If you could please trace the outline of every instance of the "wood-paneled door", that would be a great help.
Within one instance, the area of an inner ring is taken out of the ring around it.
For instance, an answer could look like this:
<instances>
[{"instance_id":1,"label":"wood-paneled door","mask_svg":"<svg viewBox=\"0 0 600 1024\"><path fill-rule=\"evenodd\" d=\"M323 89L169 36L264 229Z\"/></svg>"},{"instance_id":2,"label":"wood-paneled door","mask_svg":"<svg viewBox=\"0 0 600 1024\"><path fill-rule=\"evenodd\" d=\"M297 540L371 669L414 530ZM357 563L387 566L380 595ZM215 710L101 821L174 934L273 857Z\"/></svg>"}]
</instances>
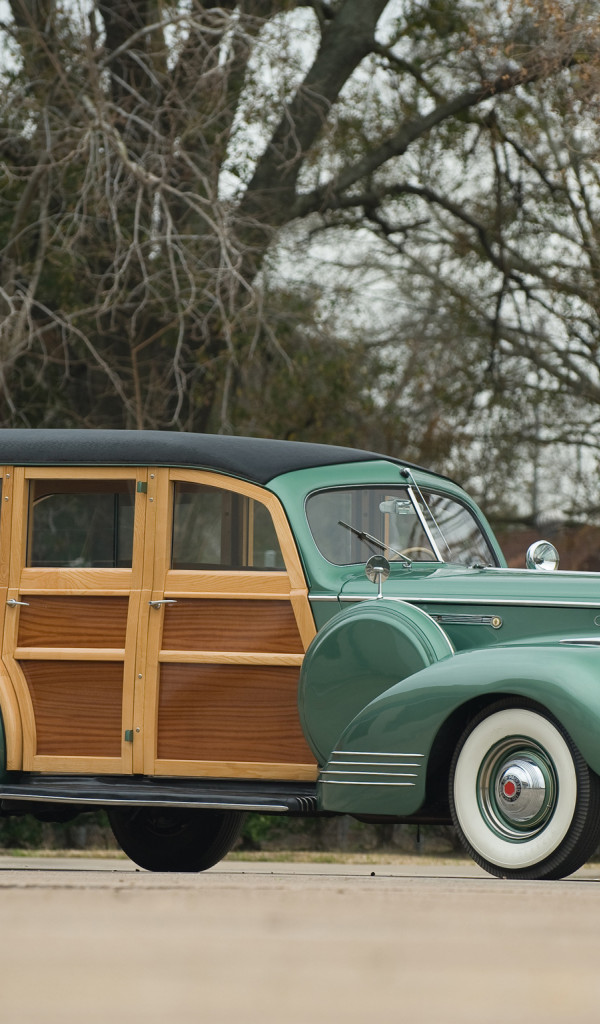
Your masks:
<instances>
[{"instance_id":1,"label":"wood-paneled door","mask_svg":"<svg viewBox=\"0 0 600 1024\"><path fill-rule=\"evenodd\" d=\"M316 777L316 764L301 731L297 705L297 685L304 652L315 632L303 572L287 520L275 496L253 485L199 471L159 470L149 482L155 537L152 595L148 610L148 643L142 708L137 705L134 719L144 736L143 748L134 741L134 770L165 775L308 780Z\"/></svg>"},{"instance_id":2,"label":"wood-paneled door","mask_svg":"<svg viewBox=\"0 0 600 1024\"><path fill-rule=\"evenodd\" d=\"M146 559L146 510L147 470L122 468L15 468L12 472L13 490L10 563L5 604L3 662L17 696L22 726L22 768L30 771L131 772L133 767L133 719L135 679L143 674L138 666L138 641L143 595L149 598L152 559ZM12 765L16 760L12 735Z\"/></svg>"}]
</instances>

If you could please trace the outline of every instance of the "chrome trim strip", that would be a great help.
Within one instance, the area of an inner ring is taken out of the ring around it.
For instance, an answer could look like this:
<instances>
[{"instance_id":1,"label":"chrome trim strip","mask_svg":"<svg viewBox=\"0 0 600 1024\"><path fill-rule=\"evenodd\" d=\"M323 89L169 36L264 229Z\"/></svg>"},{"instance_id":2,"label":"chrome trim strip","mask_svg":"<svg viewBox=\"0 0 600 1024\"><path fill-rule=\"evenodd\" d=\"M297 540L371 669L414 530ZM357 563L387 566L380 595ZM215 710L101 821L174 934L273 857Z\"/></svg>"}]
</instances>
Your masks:
<instances>
[{"instance_id":1,"label":"chrome trim strip","mask_svg":"<svg viewBox=\"0 0 600 1024\"><path fill-rule=\"evenodd\" d=\"M357 751L348 751L336 749L332 751L332 756L335 754L358 757L369 757L374 756L378 757L403 758L411 757L422 758L426 756L424 754L414 753L389 752Z\"/></svg>"},{"instance_id":2,"label":"chrome trim strip","mask_svg":"<svg viewBox=\"0 0 600 1024\"><path fill-rule=\"evenodd\" d=\"M407 491L420 522L439 563L443 563L444 561L430 529L423 515L418 502L415 497L414 491L412 485L407 485ZM429 511L430 511L425 500L421 494L422 499ZM416 485L420 493L420 488Z\"/></svg>"},{"instance_id":3,"label":"chrome trim strip","mask_svg":"<svg viewBox=\"0 0 600 1024\"><path fill-rule=\"evenodd\" d=\"M563 639L559 641L559 644L565 645L582 646L600 646L600 637L595 637L593 638L581 638Z\"/></svg>"},{"instance_id":4,"label":"chrome trim strip","mask_svg":"<svg viewBox=\"0 0 600 1024\"><path fill-rule=\"evenodd\" d=\"M0 788L0 801L49 803L103 806L142 806L191 809L240 810L274 813L285 813L290 811L286 805L274 804L259 804L239 803L223 801L219 802L212 802L208 800L180 800L172 801L156 799L148 800L132 797L121 799L109 796L95 797L42 795L30 793L21 793L14 790L7 793Z\"/></svg>"},{"instance_id":5,"label":"chrome trim strip","mask_svg":"<svg viewBox=\"0 0 600 1024\"><path fill-rule=\"evenodd\" d=\"M600 599L595 601L550 601L523 599L474 598L442 597L435 596L427 597L413 597L393 595L386 595L386 599L415 605L426 604L434 605L441 604L464 605L493 605L521 607L545 607L566 608L570 607L585 608L595 608L600 609ZM338 599L343 603L355 603L377 599L375 597L358 595L342 595Z\"/></svg>"},{"instance_id":6,"label":"chrome trim strip","mask_svg":"<svg viewBox=\"0 0 600 1024\"><path fill-rule=\"evenodd\" d=\"M375 772L367 771L363 772L359 771L345 771L333 769L324 769L320 774L320 776L332 774L337 775L367 776L409 778L417 778L419 773L407 772Z\"/></svg>"},{"instance_id":7,"label":"chrome trim strip","mask_svg":"<svg viewBox=\"0 0 600 1024\"><path fill-rule=\"evenodd\" d=\"M319 780L321 784L345 785L354 786L385 786L408 787L414 788L416 784L412 782L372 782L368 783L360 782L353 782L323 779L324 780Z\"/></svg>"},{"instance_id":8,"label":"chrome trim strip","mask_svg":"<svg viewBox=\"0 0 600 1024\"><path fill-rule=\"evenodd\" d=\"M484 566L485 570L500 571L504 573L519 574L535 575L540 571L523 568L518 568L499 566ZM575 576L582 577L600 577L600 572L577 570L559 570L558 573L560 577L568 576L571 577Z\"/></svg>"},{"instance_id":9,"label":"chrome trim strip","mask_svg":"<svg viewBox=\"0 0 600 1024\"><path fill-rule=\"evenodd\" d=\"M309 593L308 597L309 601L316 602L333 602L337 603L338 599L337 595L313 595Z\"/></svg>"},{"instance_id":10,"label":"chrome trim strip","mask_svg":"<svg viewBox=\"0 0 600 1024\"><path fill-rule=\"evenodd\" d=\"M463 625L480 625L491 626L495 629L500 628L503 624L500 616L492 614L488 615L461 613L443 613L439 614L431 613L431 617L440 625L452 624Z\"/></svg>"},{"instance_id":11,"label":"chrome trim strip","mask_svg":"<svg viewBox=\"0 0 600 1024\"><path fill-rule=\"evenodd\" d=\"M423 767L418 764L409 762L400 764L400 763L391 761L389 762L374 762L348 761L337 760L328 762L329 764L344 765L357 765L361 767L375 766L376 767L414 767L418 768Z\"/></svg>"}]
</instances>

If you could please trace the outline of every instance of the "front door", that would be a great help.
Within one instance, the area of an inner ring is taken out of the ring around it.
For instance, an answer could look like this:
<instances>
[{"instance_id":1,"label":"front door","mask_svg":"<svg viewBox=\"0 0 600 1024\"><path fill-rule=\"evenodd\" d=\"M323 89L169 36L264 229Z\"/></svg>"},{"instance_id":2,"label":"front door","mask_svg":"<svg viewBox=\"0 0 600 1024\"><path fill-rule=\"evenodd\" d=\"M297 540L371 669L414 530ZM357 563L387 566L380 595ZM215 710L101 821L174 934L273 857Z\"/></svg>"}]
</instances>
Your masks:
<instances>
[{"instance_id":1,"label":"front door","mask_svg":"<svg viewBox=\"0 0 600 1024\"><path fill-rule=\"evenodd\" d=\"M316 764L301 731L297 705L297 685L304 651L315 632L302 570L289 526L276 497L262 489L243 482L198 471L160 470L150 474L148 494L156 524L153 587L148 614L148 644L144 693L143 725L135 723L143 734L143 770L135 735L134 763L147 774L304 780L316 778Z\"/></svg>"}]
</instances>

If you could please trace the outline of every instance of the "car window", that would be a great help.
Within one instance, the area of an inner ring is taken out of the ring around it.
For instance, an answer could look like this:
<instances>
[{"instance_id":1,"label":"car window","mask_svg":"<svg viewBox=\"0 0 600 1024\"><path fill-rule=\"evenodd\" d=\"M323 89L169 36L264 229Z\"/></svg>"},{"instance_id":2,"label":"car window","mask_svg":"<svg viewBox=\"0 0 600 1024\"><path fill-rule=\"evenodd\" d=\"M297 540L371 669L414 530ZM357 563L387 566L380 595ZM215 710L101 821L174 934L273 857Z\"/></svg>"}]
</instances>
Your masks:
<instances>
[{"instance_id":1,"label":"car window","mask_svg":"<svg viewBox=\"0 0 600 1024\"><path fill-rule=\"evenodd\" d=\"M30 485L27 565L37 567L58 567L129 568L132 564L135 480L84 480L80 481L48 479L31 481Z\"/></svg>"},{"instance_id":2,"label":"car window","mask_svg":"<svg viewBox=\"0 0 600 1024\"><path fill-rule=\"evenodd\" d=\"M391 561L407 559L418 562L442 561L468 565L476 563L496 564L495 556L477 520L465 505L441 493L413 488L358 487L317 492L309 497L306 508L309 525L318 548L327 560L340 566L364 562L372 553L382 554Z\"/></svg>"},{"instance_id":3,"label":"car window","mask_svg":"<svg viewBox=\"0 0 600 1024\"><path fill-rule=\"evenodd\" d=\"M285 565L270 512L261 502L226 489L185 482L177 482L174 486L172 554L171 568L201 570L215 568L235 570L285 570Z\"/></svg>"}]
</instances>

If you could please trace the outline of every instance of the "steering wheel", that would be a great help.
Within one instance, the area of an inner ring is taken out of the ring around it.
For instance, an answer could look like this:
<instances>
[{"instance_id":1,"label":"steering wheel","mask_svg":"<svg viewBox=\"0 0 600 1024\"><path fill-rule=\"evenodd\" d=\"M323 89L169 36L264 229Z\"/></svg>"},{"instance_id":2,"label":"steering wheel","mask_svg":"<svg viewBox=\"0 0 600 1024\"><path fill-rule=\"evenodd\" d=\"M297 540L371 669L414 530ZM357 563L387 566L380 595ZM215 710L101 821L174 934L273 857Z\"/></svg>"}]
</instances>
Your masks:
<instances>
[{"instance_id":1,"label":"steering wheel","mask_svg":"<svg viewBox=\"0 0 600 1024\"><path fill-rule=\"evenodd\" d=\"M421 553L432 556L430 560L437 561L436 555L431 548L418 546L414 546L403 550L399 553L404 557L408 558L414 554Z\"/></svg>"}]
</instances>

